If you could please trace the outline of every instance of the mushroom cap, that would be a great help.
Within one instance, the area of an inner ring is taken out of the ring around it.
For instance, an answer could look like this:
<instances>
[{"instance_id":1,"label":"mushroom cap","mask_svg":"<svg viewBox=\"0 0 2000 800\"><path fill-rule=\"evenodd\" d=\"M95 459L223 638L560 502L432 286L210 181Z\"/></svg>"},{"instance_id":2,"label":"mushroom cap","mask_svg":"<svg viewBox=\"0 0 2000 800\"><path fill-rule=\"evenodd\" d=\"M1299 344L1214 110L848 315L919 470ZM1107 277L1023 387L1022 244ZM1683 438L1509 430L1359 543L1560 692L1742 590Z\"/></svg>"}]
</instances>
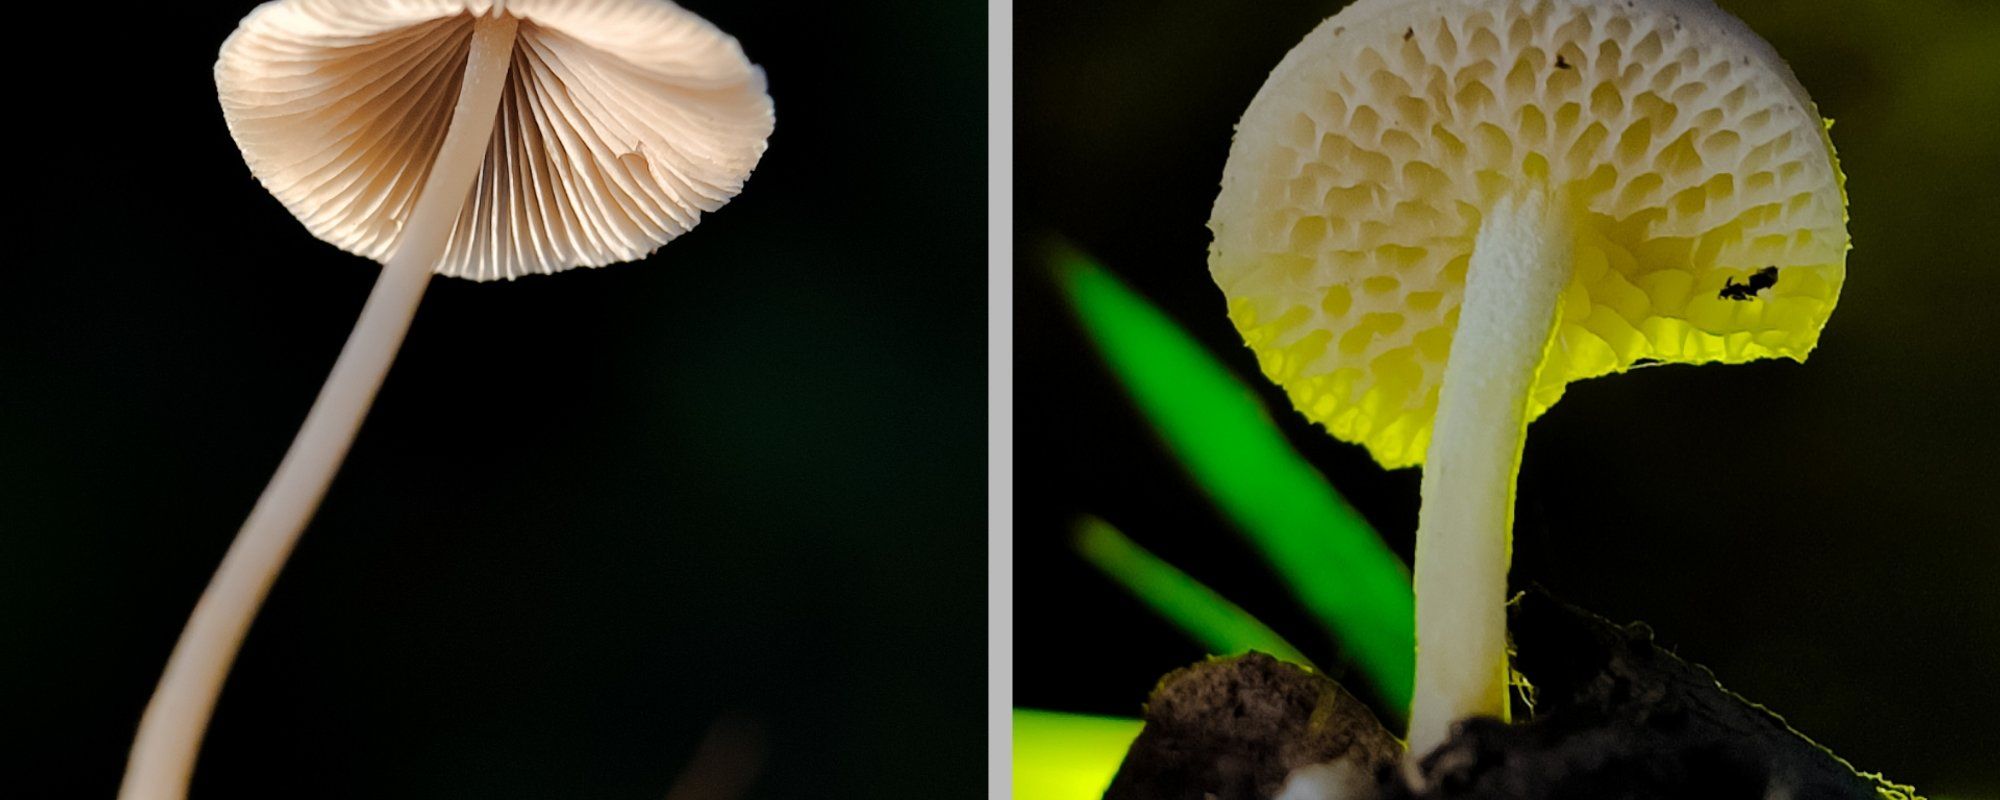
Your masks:
<instances>
[{"instance_id":1,"label":"mushroom cap","mask_svg":"<svg viewBox=\"0 0 2000 800\"><path fill-rule=\"evenodd\" d=\"M1549 189L1573 222L1575 255L1551 344L1529 399L1531 419L1559 400L1567 383L1652 362L1738 362L1780 356L1803 360L1812 349L1843 285L1848 240L1843 179L1821 117L1782 59L1740 21L1702 0L1361 0L1320 25L1275 68L1239 123L1212 218L1211 274L1229 299L1229 315L1269 378L1281 385L1299 410L1343 440L1363 444L1384 467L1417 466L1425 456L1476 233L1497 199L1532 185ZM1776 284L1750 292L1751 276L1775 266Z\"/></svg>"},{"instance_id":2,"label":"mushroom cap","mask_svg":"<svg viewBox=\"0 0 2000 800\"><path fill-rule=\"evenodd\" d=\"M639 259L679 235L734 196L763 153L775 119L762 71L747 60L736 41L701 18L666 0L272 0L252 11L223 45L214 71L225 120L254 176L318 238L377 262L388 259L444 138L463 77L476 15L510 13L520 21L494 132L479 174L435 272L482 281Z\"/></svg>"}]
</instances>

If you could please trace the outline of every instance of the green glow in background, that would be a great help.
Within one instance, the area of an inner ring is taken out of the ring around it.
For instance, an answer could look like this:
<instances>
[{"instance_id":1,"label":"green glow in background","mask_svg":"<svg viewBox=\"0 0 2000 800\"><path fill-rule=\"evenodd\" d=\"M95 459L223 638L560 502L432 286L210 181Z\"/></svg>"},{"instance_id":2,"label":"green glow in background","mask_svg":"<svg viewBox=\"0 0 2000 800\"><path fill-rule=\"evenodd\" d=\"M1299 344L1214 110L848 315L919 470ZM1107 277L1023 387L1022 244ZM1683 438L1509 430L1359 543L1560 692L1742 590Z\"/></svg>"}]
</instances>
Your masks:
<instances>
[{"instance_id":1,"label":"green glow in background","mask_svg":"<svg viewBox=\"0 0 2000 800\"><path fill-rule=\"evenodd\" d=\"M1253 649L1292 663L1310 666L1312 662L1281 636L1248 613L1183 572L1150 553L1104 521L1093 517L1080 520L1077 527L1077 547L1081 555L1149 606L1215 654L1240 654Z\"/></svg>"},{"instance_id":2,"label":"green glow in background","mask_svg":"<svg viewBox=\"0 0 2000 800\"><path fill-rule=\"evenodd\" d=\"M1125 751L1139 733L1140 723L1135 720L1017 709L1013 714L1013 796L1027 800L1099 800L1108 786Z\"/></svg>"},{"instance_id":3,"label":"green glow in background","mask_svg":"<svg viewBox=\"0 0 2000 800\"><path fill-rule=\"evenodd\" d=\"M1084 327L1137 405L1194 480L1279 573L1301 603L1320 619L1363 672L1392 717L1406 710L1414 674L1413 601L1407 570L1348 503L1286 442L1255 395L1167 317L1080 253L1065 248L1055 257L1059 280Z\"/></svg>"}]
</instances>

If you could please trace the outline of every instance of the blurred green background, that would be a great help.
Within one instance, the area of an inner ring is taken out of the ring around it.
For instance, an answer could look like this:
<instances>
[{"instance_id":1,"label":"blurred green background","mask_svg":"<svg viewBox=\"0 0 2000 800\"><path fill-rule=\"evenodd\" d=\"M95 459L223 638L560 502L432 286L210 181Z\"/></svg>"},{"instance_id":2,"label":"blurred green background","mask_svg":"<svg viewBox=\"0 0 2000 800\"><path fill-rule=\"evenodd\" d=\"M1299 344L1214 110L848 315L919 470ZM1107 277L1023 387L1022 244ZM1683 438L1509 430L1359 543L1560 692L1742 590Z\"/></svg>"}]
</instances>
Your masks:
<instances>
[{"instance_id":1,"label":"blurred green background","mask_svg":"<svg viewBox=\"0 0 2000 800\"><path fill-rule=\"evenodd\" d=\"M779 121L767 155L738 199L644 263L487 285L437 279L350 459L259 619L220 705L192 792L196 798L661 798L711 722L732 711L761 725L768 753L750 797L972 797L984 794L985 9L910 1L843 7L691 2L767 69ZM22 58L53 79L24 87L39 126L14 169L28 217L9 226L17 248L0 275L0 722L15 742L1 795L12 798L110 798L138 716L184 618L303 416L360 309L376 269L313 238L250 177L221 120L210 71L218 46L254 3L237 1L151 14L105 13L93 40L24 39Z\"/></svg>"},{"instance_id":2,"label":"blurred green background","mask_svg":"<svg viewBox=\"0 0 2000 800\"><path fill-rule=\"evenodd\" d=\"M2000 797L2000 695L1991 676L2000 673L2000 512L1992 500L2000 424L1991 411L2000 356L2000 256L2000 5L1980 0L1723 0L1786 57L1827 116L1849 180L1854 245L1844 297L1810 363L1651 369L1577 384L1531 431L1521 478L1513 575L1613 618L1647 620L1667 643L1860 767L1947 797ZM1235 120L1281 56L1340 2L1024 1L1017 4L1017 207L1023 255L1039 253L1048 234L1064 235L1166 310L1257 388L1293 442L1407 558L1417 511L1418 471L1384 472L1358 447L1334 441L1292 412L1233 332L1206 269L1207 221ZM1017 312L1016 706L1133 716L1158 675L1199 658L1202 650L1082 563L1066 541L1076 515L1094 513L1264 620L1316 658L1337 650L1167 456L1071 320L1042 264L1023 258Z\"/></svg>"}]
</instances>

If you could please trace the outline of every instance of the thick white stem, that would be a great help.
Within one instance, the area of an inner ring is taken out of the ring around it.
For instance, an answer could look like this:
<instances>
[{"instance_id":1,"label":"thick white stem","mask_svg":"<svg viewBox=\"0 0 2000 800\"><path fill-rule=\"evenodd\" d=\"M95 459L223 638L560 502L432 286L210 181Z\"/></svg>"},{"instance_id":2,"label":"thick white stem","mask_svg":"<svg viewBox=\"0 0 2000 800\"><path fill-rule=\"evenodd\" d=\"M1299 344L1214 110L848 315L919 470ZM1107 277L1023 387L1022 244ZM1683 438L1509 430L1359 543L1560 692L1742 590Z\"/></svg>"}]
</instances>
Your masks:
<instances>
[{"instance_id":1,"label":"thick white stem","mask_svg":"<svg viewBox=\"0 0 2000 800\"><path fill-rule=\"evenodd\" d=\"M179 800L186 796L196 756L221 687L256 612L339 467L395 355L477 175L488 146L513 49L517 20L505 14L477 19L463 82L445 139L393 254L384 266L355 327L298 434L193 611L141 721L119 795L122 800Z\"/></svg>"},{"instance_id":2,"label":"thick white stem","mask_svg":"<svg viewBox=\"0 0 2000 800\"><path fill-rule=\"evenodd\" d=\"M1515 486L1528 418L1529 395L1555 329L1561 295L1571 272L1573 239L1566 212L1557 199L1540 190L1498 200L1482 221L1468 266L1463 303L1443 379L1439 403L1422 478L1422 500L1415 554L1417 661L1409 740L1412 765L1449 737L1452 723L1470 716L1509 717L1505 608Z\"/></svg>"}]
</instances>

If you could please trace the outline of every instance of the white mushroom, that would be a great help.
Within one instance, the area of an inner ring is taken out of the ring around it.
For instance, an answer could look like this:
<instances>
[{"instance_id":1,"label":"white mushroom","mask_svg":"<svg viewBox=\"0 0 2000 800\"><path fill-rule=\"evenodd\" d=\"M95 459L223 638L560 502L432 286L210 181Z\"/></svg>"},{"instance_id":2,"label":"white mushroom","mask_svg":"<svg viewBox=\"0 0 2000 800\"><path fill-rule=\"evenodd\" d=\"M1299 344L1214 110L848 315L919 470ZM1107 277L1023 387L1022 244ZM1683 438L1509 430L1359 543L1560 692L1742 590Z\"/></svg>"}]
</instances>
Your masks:
<instances>
[{"instance_id":1,"label":"white mushroom","mask_svg":"<svg viewBox=\"0 0 2000 800\"><path fill-rule=\"evenodd\" d=\"M261 601L329 484L403 338L431 272L482 281L639 259L686 231L736 194L764 151L774 118L761 70L749 63L734 39L667 0L273 0L252 11L223 45L214 71L224 116L252 172L316 237L384 265L367 305L301 430L194 611L142 720L120 797L181 799L220 686Z\"/></svg>"},{"instance_id":2,"label":"white mushroom","mask_svg":"<svg viewBox=\"0 0 2000 800\"><path fill-rule=\"evenodd\" d=\"M1516 475L1528 423L1560 398L1567 383L1652 362L1739 362L1772 356L1803 360L1816 344L1844 280L1848 244L1842 178L1821 118L1783 61L1753 31L1706 0L1360 0L1320 25L1277 66L1240 121L1212 218L1211 273L1229 299L1229 314L1269 377L1284 387L1298 409L1340 438L1363 444L1385 467L1424 465L1415 561L1417 660L1409 742L1413 762L1440 743L1464 716L1508 714L1504 607Z\"/></svg>"}]
</instances>

